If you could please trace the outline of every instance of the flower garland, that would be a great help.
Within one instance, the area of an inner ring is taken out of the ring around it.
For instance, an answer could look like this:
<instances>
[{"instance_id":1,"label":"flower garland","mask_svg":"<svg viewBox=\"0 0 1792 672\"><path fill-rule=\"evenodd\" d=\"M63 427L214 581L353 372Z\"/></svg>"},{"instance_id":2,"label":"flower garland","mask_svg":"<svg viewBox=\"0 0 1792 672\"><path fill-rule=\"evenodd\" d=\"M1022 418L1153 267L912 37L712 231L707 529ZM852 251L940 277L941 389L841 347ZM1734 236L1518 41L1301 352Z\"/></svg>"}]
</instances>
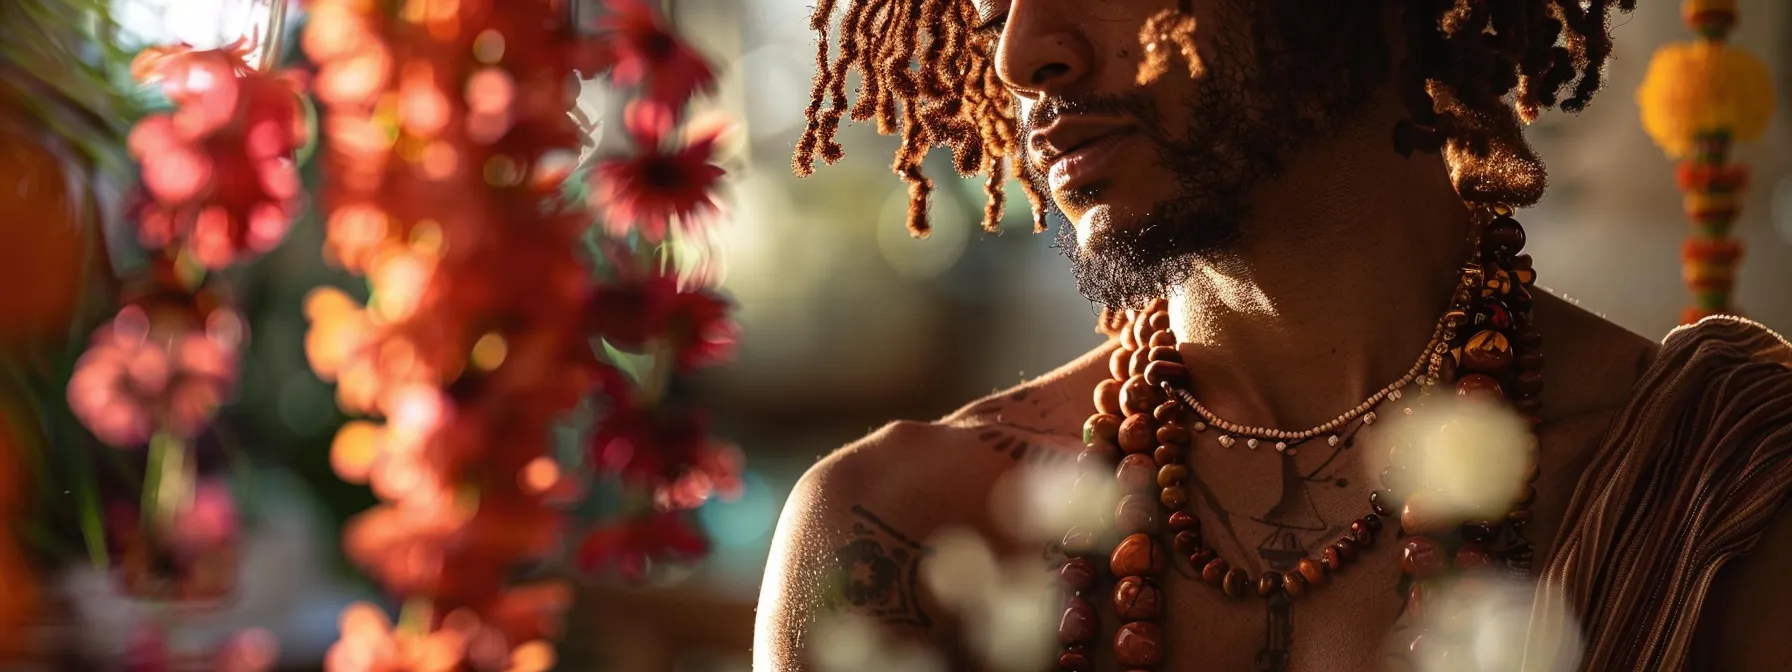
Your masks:
<instances>
[{"instance_id":1,"label":"flower garland","mask_svg":"<svg viewBox=\"0 0 1792 672\"><path fill-rule=\"evenodd\" d=\"M594 38L579 37L566 23L563 3L548 0L462 0L456 3L405 3L395 12L354 0L314 0L303 46L319 66L314 89L323 106L325 178L320 194L329 261L366 277L371 293L365 306L339 290L318 290L306 301L308 358L319 376L335 381L341 407L371 417L344 426L333 443L331 461L343 479L369 484L384 503L352 520L343 538L348 554L406 605L396 623L368 604L344 612L341 637L325 661L328 670L547 669L571 592L551 566L576 533L574 557L592 572L614 568L638 577L656 560L694 558L707 548L687 511L733 485L739 458L709 440L682 374L725 356L732 339L726 301L670 269L690 266L686 243L698 238L721 170L712 163L714 133L670 140L688 98L713 82L711 71L641 0L612 0ZM600 228L577 199L568 207L562 188L576 168L580 129L571 120L570 77L608 70L614 83L643 89L626 116L637 153L599 162L593 191L608 218ZM624 513L587 524L564 511L612 475L623 488ZM556 430L593 400L599 409L585 451L555 451Z\"/></svg>"},{"instance_id":2,"label":"flower garland","mask_svg":"<svg viewBox=\"0 0 1792 672\"><path fill-rule=\"evenodd\" d=\"M1737 266L1743 251L1742 242L1728 235L1742 204L1749 176L1748 167L1729 161L1732 143L1760 138L1771 118L1775 98L1767 66L1753 55L1729 45L1726 40L1737 20L1736 0L1686 0L1682 6L1683 21L1700 36L1697 41L1668 45L1656 51L1637 95L1645 130L1668 155L1681 161L1676 172L1685 212L1697 230L1682 247L1683 277L1695 300L1682 312L1681 323L1689 324L1710 315L1737 312L1731 300Z\"/></svg>"}]
</instances>

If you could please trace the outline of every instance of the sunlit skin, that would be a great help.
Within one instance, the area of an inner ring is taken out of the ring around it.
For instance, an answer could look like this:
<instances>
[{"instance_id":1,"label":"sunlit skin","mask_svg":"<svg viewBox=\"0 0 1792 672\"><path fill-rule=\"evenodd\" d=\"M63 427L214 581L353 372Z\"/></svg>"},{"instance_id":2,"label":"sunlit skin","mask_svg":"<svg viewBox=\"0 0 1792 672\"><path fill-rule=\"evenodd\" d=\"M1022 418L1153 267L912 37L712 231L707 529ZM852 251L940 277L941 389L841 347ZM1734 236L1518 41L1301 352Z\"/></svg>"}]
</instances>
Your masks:
<instances>
[{"instance_id":1,"label":"sunlit skin","mask_svg":"<svg viewBox=\"0 0 1792 672\"><path fill-rule=\"evenodd\" d=\"M1353 406L1405 371L1432 332L1465 257L1472 212L1438 152L1396 153L1390 132L1406 115L1396 85L1383 83L1353 110L1328 109L1263 72L1258 3L1220 0L1187 2L1203 62L1200 75L1177 63L1153 83L1139 87L1140 26L1175 0L977 0L981 29L1000 33L994 52L1002 82L1017 101L1029 171L1063 217L1065 247L1084 293L1099 301L1121 303L1165 295L1183 356L1194 370L1194 392L1214 413L1238 423L1292 429L1314 426ZM1037 558L1042 539L1016 534L1023 524L991 497L997 483L1022 467L1007 451L1015 440L1049 447L1059 464L1075 456L1094 385L1106 377L1113 340L1041 377L967 405L937 422L895 422L823 459L797 484L780 522L761 598L754 666L760 672L813 670L809 623L825 614L836 551L879 530L864 513L917 542L952 527L976 530L1015 558ZM1228 601L1184 574L1166 573L1166 670L1378 669L1402 603L1395 591L1400 556L1394 544L1382 543L1331 587L1297 603L1286 667L1264 667L1265 607L1261 600ZM1548 293L1538 292L1533 322L1548 344L1548 383L1542 398L1538 494L1526 533L1542 554L1556 538L1580 475L1657 350L1656 344ZM1309 450L1284 463L1261 453L1195 449L1190 465L1207 497L1190 497L1211 527L1215 509L1228 512L1233 535L1207 534L1221 556L1261 573L1257 544L1276 530L1259 522L1284 502L1303 500L1326 526L1366 513L1380 451L1343 452L1317 487L1290 475L1318 472L1327 455ZM1792 611L1765 598L1737 596L1736 585L1785 585L1765 575L1774 562L1792 562L1792 533L1775 530L1760 552L1724 575L1705 611L1700 652L1723 669L1771 669L1778 652L1761 623L1792 623ZM959 669L988 669L947 605L955 600L922 591L919 606L927 623L876 613L891 638L934 644ZM1109 637L1096 637L1097 670L1114 669ZM1093 138L1115 133L1110 145L1054 162ZM1391 28L1390 60L1397 64L1406 50ZM1399 26L1398 3L1389 3L1383 23ZM1742 599L1756 611L1752 622L1737 617ZM1358 445L1382 445L1369 429Z\"/></svg>"}]
</instances>

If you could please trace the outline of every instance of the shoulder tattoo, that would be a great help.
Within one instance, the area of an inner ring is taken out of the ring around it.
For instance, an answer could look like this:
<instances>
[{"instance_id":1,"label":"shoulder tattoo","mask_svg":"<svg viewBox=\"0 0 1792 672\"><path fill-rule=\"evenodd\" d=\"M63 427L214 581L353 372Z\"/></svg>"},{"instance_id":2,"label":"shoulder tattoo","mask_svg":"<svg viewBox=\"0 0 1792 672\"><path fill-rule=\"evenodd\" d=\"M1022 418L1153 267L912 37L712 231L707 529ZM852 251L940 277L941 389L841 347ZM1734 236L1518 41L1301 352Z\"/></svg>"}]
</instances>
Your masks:
<instances>
[{"instance_id":1,"label":"shoulder tattoo","mask_svg":"<svg viewBox=\"0 0 1792 672\"><path fill-rule=\"evenodd\" d=\"M919 604L919 562L932 553L929 549L893 528L864 507L854 504L851 538L833 552L834 570L838 579L834 600L836 608L848 608L866 614L886 624L929 628L933 622Z\"/></svg>"}]
</instances>

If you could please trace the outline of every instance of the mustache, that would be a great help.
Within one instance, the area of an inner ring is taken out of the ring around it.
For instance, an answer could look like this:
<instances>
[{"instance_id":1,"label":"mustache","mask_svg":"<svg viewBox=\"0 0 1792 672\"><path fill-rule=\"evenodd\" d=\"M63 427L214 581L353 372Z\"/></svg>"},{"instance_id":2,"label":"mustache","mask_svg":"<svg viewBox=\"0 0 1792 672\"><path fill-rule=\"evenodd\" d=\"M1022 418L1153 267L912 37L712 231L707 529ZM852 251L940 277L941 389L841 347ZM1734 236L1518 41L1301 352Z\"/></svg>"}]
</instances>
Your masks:
<instances>
[{"instance_id":1,"label":"mustache","mask_svg":"<svg viewBox=\"0 0 1792 672\"><path fill-rule=\"evenodd\" d=\"M1023 137L1035 130L1051 126L1064 115L1117 116L1132 116L1147 124L1153 124L1158 120L1151 98L1143 91L1114 94L1088 94L1047 98L1034 105L1022 122Z\"/></svg>"}]
</instances>

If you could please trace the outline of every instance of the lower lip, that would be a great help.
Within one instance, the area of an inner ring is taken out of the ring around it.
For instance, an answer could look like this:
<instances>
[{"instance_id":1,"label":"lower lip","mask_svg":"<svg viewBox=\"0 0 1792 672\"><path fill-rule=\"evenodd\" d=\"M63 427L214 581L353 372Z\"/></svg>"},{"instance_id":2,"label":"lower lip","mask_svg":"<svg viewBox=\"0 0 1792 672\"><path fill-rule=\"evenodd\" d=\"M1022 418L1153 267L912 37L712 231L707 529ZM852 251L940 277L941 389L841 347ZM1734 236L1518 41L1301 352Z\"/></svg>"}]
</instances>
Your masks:
<instances>
[{"instance_id":1,"label":"lower lip","mask_svg":"<svg viewBox=\"0 0 1792 672\"><path fill-rule=\"evenodd\" d=\"M1050 165L1049 180L1054 191L1061 191L1087 185L1093 181L1125 155L1123 151L1137 133L1127 131L1103 137L1080 147L1055 161Z\"/></svg>"}]
</instances>

